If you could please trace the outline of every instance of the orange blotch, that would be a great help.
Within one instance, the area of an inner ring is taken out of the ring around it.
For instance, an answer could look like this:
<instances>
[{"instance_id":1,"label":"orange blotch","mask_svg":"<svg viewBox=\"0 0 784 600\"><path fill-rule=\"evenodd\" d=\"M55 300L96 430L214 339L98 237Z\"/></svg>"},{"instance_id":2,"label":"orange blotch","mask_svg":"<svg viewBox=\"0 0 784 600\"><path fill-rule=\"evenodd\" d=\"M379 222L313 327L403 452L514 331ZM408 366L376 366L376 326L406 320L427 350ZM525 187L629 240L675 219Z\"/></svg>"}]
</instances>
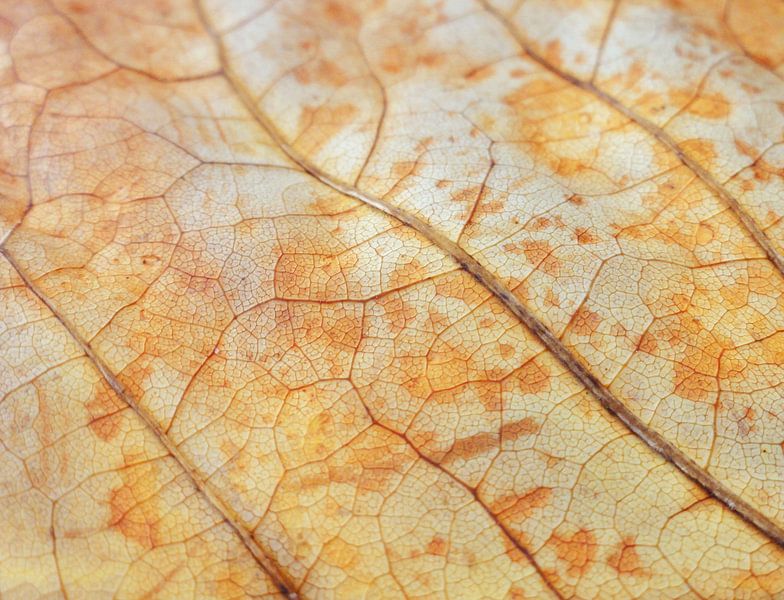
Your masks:
<instances>
[{"instance_id":1,"label":"orange blotch","mask_svg":"<svg viewBox=\"0 0 784 600\"><path fill-rule=\"evenodd\" d=\"M321 59L313 63L309 63L301 65L294 70L294 75L298 82L306 85L312 83L316 83L333 87L338 87L342 86L348 81L348 77L344 71L337 65L330 61Z\"/></svg>"},{"instance_id":2,"label":"orange blotch","mask_svg":"<svg viewBox=\"0 0 784 600\"><path fill-rule=\"evenodd\" d=\"M529 99L546 94L552 94L558 91L562 86L555 78L540 78L526 83L516 90L507 95L503 98L503 102L511 107L519 107L519 105Z\"/></svg>"},{"instance_id":3,"label":"orange blotch","mask_svg":"<svg viewBox=\"0 0 784 600\"><path fill-rule=\"evenodd\" d=\"M626 536L619 544L615 552L608 558L607 563L619 573L633 575L639 577L650 576L650 570L643 568L639 555L636 549L635 536Z\"/></svg>"},{"instance_id":4,"label":"orange blotch","mask_svg":"<svg viewBox=\"0 0 784 600\"><path fill-rule=\"evenodd\" d=\"M131 476L123 474L124 483L110 491L109 506L110 511L109 526L120 533L124 537L135 542L146 549L150 549L156 546L160 541L159 523L161 518L155 514L154 506L147 499L142 505L139 500L146 497L149 493L149 488L157 486L152 468L148 468L139 475L138 471Z\"/></svg>"},{"instance_id":5,"label":"orange blotch","mask_svg":"<svg viewBox=\"0 0 784 600\"><path fill-rule=\"evenodd\" d=\"M401 264L397 264L394 269L390 274L389 279L389 285L393 288L397 288L422 279L424 275L424 270L420 262L417 259L413 258L407 262Z\"/></svg>"},{"instance_id":6,"label":"orange blotch","mask_svg":"<svg viewBox=\"0 0 784 600\"><path fill-rule=\"evenodd\" d=\"M757 153L754 147L740 140L735 139L735 146L738 151L742 154L750 158L754 159L757 157Z\"/></svg>"},{"instance_id":7,"label":"orange blotch","mask_svg":"<svg viewBox=\"0 0 784 600\"><path fill-rule=\"evenodd\" d=\"M547 43L544 49L544 57L547 62L553 65L558 66L562 64L562 56L561 54L562 50L560 40L554 40Z\"/></svg>"},{"instance_id":8,"label":"orange blotch","mask_svg":"<svg viewBox=\"0 0 784 600\"><path fill-rule=\"evenodd\" d=\"M581 577L588 571L595 560L597 549L596 539L592 532L585 529L580 529L569 537L561 536L553 533L546 544L553 547L559 560L567 564L567 573L570 577L577 578Z\"/></svg>"},{"instance_id":9,"label":"orange blotch","mask_svg":"<svg viewBox=\"0 0 784 600\"><path fill-rule=\"evenodd\" d=\"M355 10L351 9L349 3L330 1L325 4L324 8L325 14L330 21L340 26L354 28L358 27L361 22L360 16Z\"/></svg>"},{"instance_id":10,"label":"orange blotch","mask_svg":"<svg viewBox=\"0 0 784 600\"><path fill-rule=\"evenodd\" d=\"M720 94L711 94L698 97L687 108L688 113L707 119L725 119L729 114L731 109L731 105L727 99Z\"/></svg>"},{"instance_id":11,"label":"orange blotch","mask_svg":"<svg viewBox=\"0 0 784 600\"><path fill-rule=\"evenodd\" d=\"M412 174L416 170L417 163L413 161L403 161L394 163L392 167L392 174L395 178L399 180Z\"/></svg>"},{"instance_id":12,"label":"orange blotch","mask_svg":"<svg viewBox=\"0 0 784 600\"><path fill-rule=\"evenodd\" d=\"M697 402L711 402L715 394L718 390L718 385L715 377L708 376L695 371L679 362L676 362L674 368L675 374L674 378L675 388L675 393L686 399Z\"/></svg>"},{"instance_id":13,"label":"orange blotch","mask_svg":"<svg viewBox=\"0 0 784 600\"><path fill-rule=\"evenodd\" d=\"M641 338L638 344L638 347L640 351L653 355L657 353L659 347L655 336L648 333L645 333Z\"/></svg>"},{"instance_id":14,"label":"orange blotch","mask_svg":"<svg viewBox=\"0 0 784 600\"><path fill-rule=\"evenodd\" d=\"M682 150L687 154L694 157L697 161L709 164L716 160L717 154L714 145L711 141L699 139L691 139L681 143Z\"/></svg>"},{"instance_id":15,"label":"orange blotch","mask_svg":"<svg viewBox=\"0 0 784 600\"><path fill-rule=\"evenodd\" d=\"M90 429L101 439L107 442L115 438L121 429L122 416L118 412L123 408L123 404L110 388L102 383L92 397L85 403L85 407L91 417L89 424Z\"/></svg>"},{"instance_id":16,"label":"orange blotch","mask_svg":"<svg viewBox=\"0 0 784 600\"><path fill-rule=\"evenodd\" d=\"M97 437L106 442L115 439L122 429L122 421L123 417L119 412L92 420L89 424L90 429Z\"/></svg>"}]
</instances>

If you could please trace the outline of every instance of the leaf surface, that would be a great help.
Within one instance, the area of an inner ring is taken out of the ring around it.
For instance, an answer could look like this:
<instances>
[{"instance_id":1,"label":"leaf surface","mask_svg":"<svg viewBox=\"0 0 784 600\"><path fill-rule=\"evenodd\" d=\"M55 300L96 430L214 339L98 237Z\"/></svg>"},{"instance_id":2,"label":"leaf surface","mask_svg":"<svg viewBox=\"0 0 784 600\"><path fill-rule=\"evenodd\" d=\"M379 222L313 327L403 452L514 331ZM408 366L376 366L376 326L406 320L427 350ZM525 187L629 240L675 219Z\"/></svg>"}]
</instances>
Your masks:
<instances>
[{"instance_id":1,"label":"leaf surface","mask_svg":"<svg viewBox=\"0 0 784 600\"><path fill-rule=\"evenodd\" d=\"M698 2L375 2L57 2L2 3L3 75L2 332L0 518L13 535L0 549L0 592L5 597L253 597L286 594L309 598L776 597L783 593L784 454L780 401L784 371L781 175L777 159L784 120L780 49L748 33L780 17L780 2L759 1L760 10Z\"/></svg>"}]
</instances>

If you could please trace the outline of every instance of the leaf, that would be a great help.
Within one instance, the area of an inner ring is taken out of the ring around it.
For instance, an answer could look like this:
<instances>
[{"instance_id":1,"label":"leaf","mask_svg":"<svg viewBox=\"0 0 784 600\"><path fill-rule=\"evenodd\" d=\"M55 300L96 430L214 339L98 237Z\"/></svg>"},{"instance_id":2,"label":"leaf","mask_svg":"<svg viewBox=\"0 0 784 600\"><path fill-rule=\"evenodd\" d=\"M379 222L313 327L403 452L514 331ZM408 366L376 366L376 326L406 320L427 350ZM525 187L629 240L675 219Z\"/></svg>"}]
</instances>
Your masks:
<instances>
[{"instance_id":1,"label":"leaf","mask_svg":"<svg viewBox=\"0 0 784 600\"><path fill-rule=\"evenodd\" d=\"M3 132L0 283L0 523L0 595L13 597L592 598L775 598L784 594L784 446L780 399L784 390L784 81L780 2L548 1L441 2L141 0L1 2Z\"/></svg>"}]
</instances>

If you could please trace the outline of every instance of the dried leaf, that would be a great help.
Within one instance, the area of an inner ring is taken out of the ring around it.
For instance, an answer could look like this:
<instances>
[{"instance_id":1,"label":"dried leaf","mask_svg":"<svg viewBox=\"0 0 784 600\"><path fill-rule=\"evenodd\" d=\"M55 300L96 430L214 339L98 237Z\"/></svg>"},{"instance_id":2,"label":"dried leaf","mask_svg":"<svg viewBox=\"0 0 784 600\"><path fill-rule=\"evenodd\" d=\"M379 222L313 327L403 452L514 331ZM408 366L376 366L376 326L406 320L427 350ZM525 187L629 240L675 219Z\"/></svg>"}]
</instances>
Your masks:
<instances>
[{"instance_id":1,"label":"dried leaf","mask_svg":"<svg viewBox=\"0 0 784 600\"><path fill-rule=\"evenodd\" d=\"M0 287L0 593L1 597L320 598L776 598L784 594L784 445L781 402L784 382L784 5L780 1L656 0L268 0L50 0L1 2Z\"/></svg>"}]
</instances>

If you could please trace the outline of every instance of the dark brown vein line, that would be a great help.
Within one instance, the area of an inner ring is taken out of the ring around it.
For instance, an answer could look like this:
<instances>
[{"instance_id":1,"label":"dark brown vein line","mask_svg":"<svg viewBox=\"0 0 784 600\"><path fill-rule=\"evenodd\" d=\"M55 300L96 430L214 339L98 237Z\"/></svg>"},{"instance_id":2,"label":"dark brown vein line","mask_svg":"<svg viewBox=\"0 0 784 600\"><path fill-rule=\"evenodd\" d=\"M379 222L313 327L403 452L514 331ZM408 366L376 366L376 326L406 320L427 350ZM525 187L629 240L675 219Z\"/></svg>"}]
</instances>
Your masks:
<instances>
[{"instance_id":1,"label":"dark brown vein line","mask_svg":"<svg viewBox=\"0 0 784 600\"><path fill-rule=\"evenodd\" d=\"M731 194L703 167L693 158L683 150L675 140L661 128L624 105L617 99L599 88L590 81L584 81L558 68L530 47L517 29L500 13L488 4L487 0L479 0L487 12L497 18L529 58L551 73L568 83L583 90L617 111L631 121L641 127L669 150L722 200L736 215L755 241L762 249L781 274L784 275L784 257L773 246L769 238L756 222Z\"/></svg>"},{"instance_id":2,"label":"dark brown vein line","mask_svg":"<svg viewBox=\"0 0 784 600\"><path fill-rule=\"evenodd\" d=\"M222 41L210 26L199 0L195 0L196 5L209 32L219 49L219 55L225 76L245 106L286 155L308 173L326 185L341 193L354 198L389 215L418 232L449 255L491 292L537 336L543 344L600 402L604 407L653 450L670 462L709 493L777 543L784 546L784 529L734 492L660 434L650 428L589 371L587 366L570 351L552 331L541 321L490 271L455 242L448 238L420 219L382 199L371 196L351 186L336 180L306 160L285 141L274 125L257 106L251 94L229 64ZM528 552L515 541L516 545L529 556ZM784 272L784 266L780 261L777 265ZM579 85L572 77L568 82Z\"/></svg>"},{"instance_id":3,"label":"dark brown vein line","mask_svg":"<svg viewBox=\"0 0 784 600\"><path fill-rule=\"evenodd\" d=\"M166 449L184 471L200 494L202 494L240 538L260 567L272 581L283 596L293 600L299 597L289 590L294 589L293 583L287 580L253 538L250 532L231 518L232 511L211 491L206 482L186 460L177 446L173 444L158 425L140 407L103 361L93 350L89 344L76 331L75 327L59 313L52 303L34 284L6 248L0 246L0 253L9 263L31 292L40 300L67 331L98 370L106 382L114 391L139 417L161 442Z\"/></svg>"}]
</instances>

